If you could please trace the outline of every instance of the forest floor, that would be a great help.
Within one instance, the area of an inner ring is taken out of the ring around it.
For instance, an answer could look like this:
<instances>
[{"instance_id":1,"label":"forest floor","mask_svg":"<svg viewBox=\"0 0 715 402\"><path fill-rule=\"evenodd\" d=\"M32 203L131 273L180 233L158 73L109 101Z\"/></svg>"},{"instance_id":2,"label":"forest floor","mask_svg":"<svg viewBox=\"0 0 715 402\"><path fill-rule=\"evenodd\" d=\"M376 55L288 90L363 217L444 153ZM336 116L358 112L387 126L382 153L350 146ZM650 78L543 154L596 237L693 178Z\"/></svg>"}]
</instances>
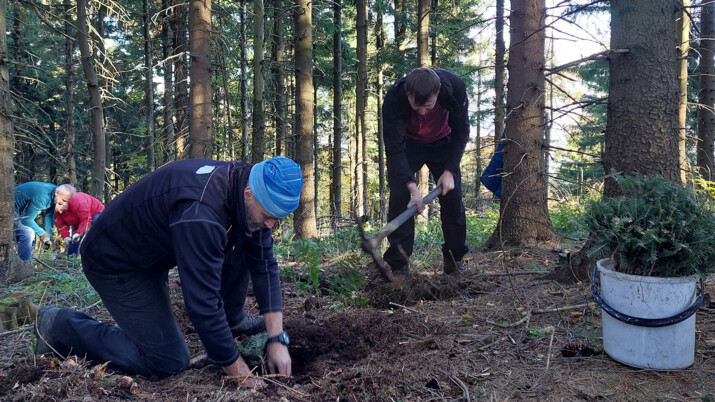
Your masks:
<instances>
[{"instance_id":1,"label":"forest floor","mask_svg":"<svg viewBox=\"0 0 715 402\"><path fill-rule=\"evenodd\" d=\"M235 400L336 401L387 400L391 401L464 400L682 400L715 401L715 307L708 302L697 314L695 363L686 370L665 372L636 369L618 363L602 352L600 308L595 308L588 283L565 285L541 278L540 272L556 269L560 255L552 249L521 249L498 253L477 252L465 259L468 270L461 276L445 277L438 266L417 273L400 287L382 284L369 265L363 268L370 279L359 292L367 301L366 306L332 309L328 297L309 296L291 283L284 283L285 326L290 335L293 377L287 379L268 376L262 389L240 391L222 375L222 370L202 362L203 348L184 311L176 274L170 277L175 312L195 362L185 372L162 381L136 376L127 378L106 368L80 361L33 357L31 351L32 331L24 330L0 334L0 399L7 401L109 400L226 401ZM86 313L111 322L111 316L98 304ZM257 311L253 297L248 300L253 315ZM711 278L705 286L712 292L715 282ZM321 275L330 276L328 268Z\"/></svg>"}]
</instances>

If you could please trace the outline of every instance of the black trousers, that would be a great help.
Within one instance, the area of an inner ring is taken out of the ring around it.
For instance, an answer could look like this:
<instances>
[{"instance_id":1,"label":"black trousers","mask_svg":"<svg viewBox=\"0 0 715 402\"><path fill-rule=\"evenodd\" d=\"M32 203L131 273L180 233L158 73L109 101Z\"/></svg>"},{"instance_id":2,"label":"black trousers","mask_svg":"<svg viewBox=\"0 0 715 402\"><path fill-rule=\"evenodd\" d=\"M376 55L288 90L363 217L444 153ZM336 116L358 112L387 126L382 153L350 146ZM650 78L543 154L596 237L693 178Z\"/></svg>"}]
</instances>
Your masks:
<instances>
[{"instance_id":1,"label":"black trousers","mask_svg":"<svg viewBox=\"0 0 715 402\"><path fill-rule=\"evenodd\" d=\"M443 255L447 258L454 258L457 262L469 251L466 242L466 218L464 205L462 199L461 173L457 171L454 178L455 188L443 196L439 196L440 209L444 239L442 246ZM408 165L414 174L426 164L436 181L444 172L449 156L450 137L449 136L435 142L426 144L406 139ZM407 262L400 251L400 246L408 256L412 255L414 244L414 218L411 218L396 230L388 236L389 246L382 258L394 269L404 266ZM390 183L390 193L388 213L388 220L392 220L405 211L410 200L410 192L403 183L396 184Z\"/></svg>"},{"instance_id":2,"label":"black trousers","mask_svg":"<svg viewBox=\"0 0 715 402\"><path fill-rule=\"evenodd\" d=\"M130 374L140 374L148 377L155 376L162 378L181 372L188 366L190 356L184 337L175 319L169 296L167 270L138 270L134 267L106 267L82 258L83 269L88 280L100 296L105 306L118 325L100 322L81 312L66 308L61 309L56 316L52 329L52 335L55 341L52 346L62 355L75 355L86 358L95 364L110 362L109 367ZM250 277L248 269L241 265L243 261L228 261L233 258L243 260L240 252L232 252L225 262L222 277L221 293L229 325L239 322L244 316L244 306Z\"/></svg>"}]
</instances>

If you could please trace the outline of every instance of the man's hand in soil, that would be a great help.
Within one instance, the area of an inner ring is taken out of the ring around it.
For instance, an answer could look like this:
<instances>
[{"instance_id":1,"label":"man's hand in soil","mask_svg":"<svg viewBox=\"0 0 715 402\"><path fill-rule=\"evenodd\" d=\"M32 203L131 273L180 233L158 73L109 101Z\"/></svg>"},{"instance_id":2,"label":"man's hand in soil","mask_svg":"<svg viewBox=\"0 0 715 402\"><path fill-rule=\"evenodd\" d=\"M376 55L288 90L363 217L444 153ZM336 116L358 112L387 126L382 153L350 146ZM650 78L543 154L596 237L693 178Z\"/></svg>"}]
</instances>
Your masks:
<instances>
[{"instance_id":1,"label":"man's hand in soil","mask_svg":"<svg viewBox=\"0 0 715 402\"><path fill-rule=\"evenodd\" d=\"M287 377L291 376L291 358L289 354L287 346L277 342L268 343L267 350L267 362L269 370L273 374L279 374Z\"/></svg>"},{"instance_id":2,"label":"man's hand in soil","mask_svg":"<svg viewBox=\"0 0 715 402\"><path fill-rule=\"evenodd\" d=\"M454 174L446 169L438 180L436 184L442 186L442 191L441 195L446 195L447 193L455 188Z\"/></svg>"},{"instance_id":3,"label":"man's hand in soil","mask_svg":"<svg viewBox=\"0 0 715 402\"><path fill-rule=\"evenodd\" d=\"M262 388L265 384L262 380L252 374L252 373L243 359L240 356L234 363L229 366L223 367L223 369L227 376L236 381L239 388L244 389Z\"/></svg>"}]
</instances>

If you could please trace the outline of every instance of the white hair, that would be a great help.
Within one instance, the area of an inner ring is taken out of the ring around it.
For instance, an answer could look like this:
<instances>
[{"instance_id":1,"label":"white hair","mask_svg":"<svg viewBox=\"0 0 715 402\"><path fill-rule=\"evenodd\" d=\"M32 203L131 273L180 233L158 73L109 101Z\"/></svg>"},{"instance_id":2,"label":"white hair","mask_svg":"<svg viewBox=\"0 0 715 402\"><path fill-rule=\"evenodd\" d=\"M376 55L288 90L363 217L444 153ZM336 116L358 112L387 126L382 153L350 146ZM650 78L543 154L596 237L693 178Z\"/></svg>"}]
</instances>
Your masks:
<instances>
[{"instance_id":1,"label":"white hair","mask_svg":"<svg viewBox=\"0 0 715 402\"><path fill-rule=\"evenodd\" d=\"M59 186L58 186L56 190L57 192L64 193L70 195L70 198L74 197L75 193L77 192L75 187L69 184L63 184Z\"/></svg>"}]
</instances>

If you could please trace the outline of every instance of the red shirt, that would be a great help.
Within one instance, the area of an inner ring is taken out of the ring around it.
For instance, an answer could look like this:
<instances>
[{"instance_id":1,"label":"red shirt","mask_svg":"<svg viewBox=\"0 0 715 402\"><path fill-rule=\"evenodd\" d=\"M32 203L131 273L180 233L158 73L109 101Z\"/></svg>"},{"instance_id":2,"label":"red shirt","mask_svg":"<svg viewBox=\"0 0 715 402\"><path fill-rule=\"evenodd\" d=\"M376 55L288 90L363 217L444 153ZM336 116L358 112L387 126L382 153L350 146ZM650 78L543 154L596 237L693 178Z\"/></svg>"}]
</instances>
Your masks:
<instances>
[{"instance_id":1,"label":"red shirt","mask_svg":"<svg viewBox=\"0 0 715 402\"><path fill-rule=\"evenodd\" d=\"M69 237L69 231L70 227L75 227L74 233L82 235L87 228L91 225L93 217L104 210L104 207L100 200L85 193L77 192L69 202L67 210L62 213L56 213L56 225L62 238Z\"/></svg>"},{"instance_id":2,"label":"red shirt","mask_svg":"<svg viewBox=\"0 0 715 402\"><path fill-rule=\"evenodd\" d=\"M434 108L424 116L413 111L410 115L409 120L405 122L406 136L417 142L424 143L430 143L445 137L450 134L451 129L448 123L449 111L445 110L437 101Z\"/></svg>"}]
</instances>

